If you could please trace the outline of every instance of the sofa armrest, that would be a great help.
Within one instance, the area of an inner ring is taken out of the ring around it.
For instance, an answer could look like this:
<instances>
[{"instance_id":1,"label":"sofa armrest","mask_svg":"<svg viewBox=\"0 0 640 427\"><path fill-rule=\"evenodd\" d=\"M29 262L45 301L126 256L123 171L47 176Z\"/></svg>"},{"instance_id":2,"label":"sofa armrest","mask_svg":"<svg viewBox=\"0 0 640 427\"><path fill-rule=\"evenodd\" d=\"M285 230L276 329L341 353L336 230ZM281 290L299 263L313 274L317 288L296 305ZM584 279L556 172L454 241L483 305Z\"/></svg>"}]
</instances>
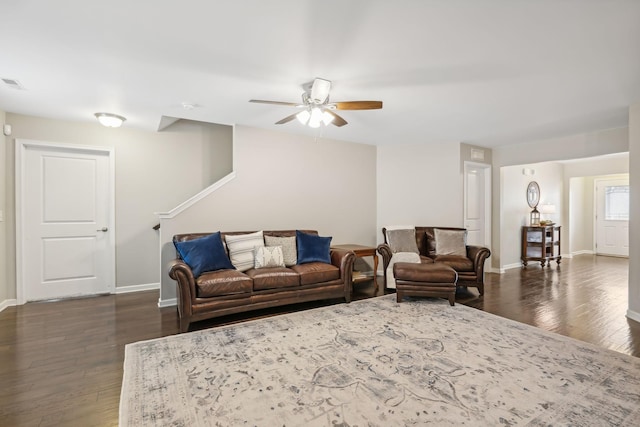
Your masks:
<instances>
[{"instance_id":1,"label":"sofa armrest","mask_svg":"<svg viewBox=\"0 0 640 427\"><path fill-rule=\"evenodd\" d=\"M485 261L491 254L490 250L486 247L469 245L471 246L467 246L467 254L468 258L472 260L473 264L478 280L482 280L484 272L484 267Z\"/></svg>"},{"instance_id":2,"label":"sofa armrest","mask_svg":"<svg viewBox=\"0 0 640 427\"><path fill-rule=\"evenodd\" d=\"M192 314L192 303L196 297L196 290L195 279L190 267L183 261L179 259L175 259L169 266L169 276L177 282L177 286L178 310L181 317L190 317Z\"/></svg>"},{"instance_id":3,"label":"sofa armrest","mask_svg":"<svg viewBox=\"0 0 640 427\"><path fill-rule=\"evenodd\" d=\"M340 269L340 277L344 284L345 288L345 296L346 302L351 302L353 266L356 258L354 252L342 249L332 248L330 250L331 263Z\"/></svg>"},{"instance_id":4,"label":"sofa armrest","mask_svg":"<svg viewBox=\"0 0 640 427\"><path fill-rule=\"evenodd\" d=\"M385 271L385 273L388 267L393 254L389 245L385 243L384 243L377 246L377 252L382 256L383 264L383 271Z\"/></svg>"}]
</instances>

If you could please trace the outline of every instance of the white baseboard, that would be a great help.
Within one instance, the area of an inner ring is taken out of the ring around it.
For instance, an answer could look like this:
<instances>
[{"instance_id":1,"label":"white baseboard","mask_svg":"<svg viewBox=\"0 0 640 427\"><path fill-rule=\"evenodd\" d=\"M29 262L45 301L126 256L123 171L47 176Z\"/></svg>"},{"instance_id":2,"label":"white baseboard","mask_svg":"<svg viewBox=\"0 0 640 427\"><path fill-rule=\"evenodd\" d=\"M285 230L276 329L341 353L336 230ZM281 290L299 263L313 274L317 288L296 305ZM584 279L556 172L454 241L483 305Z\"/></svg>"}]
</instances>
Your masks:
<instances>
[{"instance_id":1,"label":"white baseboard","mask_svg":"<svg viewBox=\"0 0 640 427\"><path fill-rule=\"evenodd\" d=\"M519 263L514 263L505 265L500 268L500 273L502 273L506 272L506 270L518 268L522 268L523 266L521 262L517 262Z\"/></svg>"},{"instance_id":2,"label":"white baseboard","mask_svg":"<svg viewBox=\"0 0 640 427\"><path fill-rule=\"evenodd\" d=\"M12 306L16 306L17 304L17 300L15 299L8 299L1 302L0 303L0 312L1 312L6 308Z\"/></svg>"},{"instance_id":3,"label":"white baseboard","mask_svg":"<svg viewBox=\"0 0 640 427\"><path fill-rule=\"evenodd\" d=\"M172 299L168 299L164 300L160 299L158 301L158 306L159 308L175 306L177 305L177 298L170 298Z\"/></svg>"},{"instance_id":4,"label":"white baseboard","mask_svg":"<svg viewBox=\"0 0 640 427\"><path fill-rule=\"evenodd\" d=\"M626 314L627 318L628 318L637 322L640 323L640 312L637 312L630 309L628 309Z\"/></svg>"},{"instance_id":5,"label":"white baseboard","mask_svg":"<svg viewBox=\"0 0 640 427\"><path fill-rule=\"evenodd\" d=\"M573 256L584 254L588 254L593 255L595 251L591 250L581 250L579 251L575 251L571 253L568 257L570 258ZM564 258L564 255L563 256Z\"/></svg>"},{"instance_id":6,"label":"white baseboard","mask_svg":"<svg viewBox=\"0 0 640 427\"><path fill-rule=\"evenodd\" d=\"M114 293L117 294L136 292L151 290L160 290L160 283L150 283L146 284L135 285L116 287Z\"/></svg>"}]
</instances>

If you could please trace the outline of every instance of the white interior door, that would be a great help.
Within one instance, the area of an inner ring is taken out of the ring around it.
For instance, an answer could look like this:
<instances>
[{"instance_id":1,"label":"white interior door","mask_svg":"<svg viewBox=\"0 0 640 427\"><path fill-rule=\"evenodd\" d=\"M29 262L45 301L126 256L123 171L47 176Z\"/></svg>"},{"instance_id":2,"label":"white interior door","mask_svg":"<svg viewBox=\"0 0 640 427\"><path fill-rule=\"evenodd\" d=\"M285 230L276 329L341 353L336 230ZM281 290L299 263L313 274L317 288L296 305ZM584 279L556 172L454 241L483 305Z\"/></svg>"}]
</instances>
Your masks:
<instances>
[{"instance_id":1,"label":"white interior door","mask_svg":"<svg viewBox=\"0 0 640 427\"><path fill-rule=\"evenodd\" d=\"M602 255L629 256L629 180L628 179L618 179L596 180L595 184L596 190L596 253Z\"/></svg>"},{"instance_id":2,"label":"white interior door","mask_svg":"<svg viewBox=\"0 0 640 427\"><path fill-rule=\"evenodd\" d=\"M24 143L17 148L20 152L21 175L19 192L21 248L20 267L23 293L22 302L36 300L105 293L113 291L113 244L111 151L64 147L52 145Z\"/></svg>"},{"instance_id":3,"label":"white interior door","mask_svg":"<svg viewBox=\"0 0 640 427\"><path fill-rule=\"evenodd\" d=\"M491 169L489 165L469 162L464 162L464 225L467 230L467 243L471 245L476 245L490 247L490 205L491 201L490 188L490 177Z\"/></svg>"}]
</instances>

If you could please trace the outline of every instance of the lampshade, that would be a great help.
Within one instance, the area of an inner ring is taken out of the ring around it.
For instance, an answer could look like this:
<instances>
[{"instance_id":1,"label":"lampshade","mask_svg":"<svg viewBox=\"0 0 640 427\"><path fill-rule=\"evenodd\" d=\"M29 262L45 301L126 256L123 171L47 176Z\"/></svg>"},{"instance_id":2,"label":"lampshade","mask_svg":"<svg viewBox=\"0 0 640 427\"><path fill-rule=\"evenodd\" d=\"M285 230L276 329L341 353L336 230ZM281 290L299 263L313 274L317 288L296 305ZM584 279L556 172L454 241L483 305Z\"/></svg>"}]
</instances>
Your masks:
<instances>
[{"instance_id":1,"label":"lampshade","mask_svg":"<svg viewBox=\"0 0 640 427\"><path fill-rule=\"evenodd\" d=\"M318 108L312 108L311 113L310 120L309 118L308 126L312 128L318 128L320 125L322 121L323 117L322 111Z\"/></svg>"},{"instance_id":2,"label":"lampshade","mask_svg":"<svg viewBox=\"0 0 640 427\"><path fill-rule=\"evenodd\" d=\"M311 116L311 115L308 110L303 110L296 114L296 117L301 124L306 125L308 123Z\"/></svg>"},{"instance_id":3,"label":"lampshade","mask_svg":"<svg viewBox=\"0 0 640 427\"><path fill-rule=\"evenodd\" d=\"M125 117L110 113L100 112L95 114L95 116L102 125L108 127L120 127L124 121L126 121Z\"/></svg>"},{"instance_id":4,"label":"lampshade","mask_svg":"<svg viewBox=\"0 0 640 427\"><path fill-rule=\"evenodd\" d=\"M555 214L556 212L556 206L552 204L542 204L540 209L541 213L546 214Z\"/></svg>"},{"instance_id":5,"label":"lampshade","mask_svg":"<svg viewBox=\"0 0 640 427\"><path fill-rule=\"evenodd\" d=\"M306 125L313 128L318 128L321 124L328 125L334 120L334 116L328 112L321 109L321 108L314 107L312 108L303 110L296 114L296 117L301 124Z\"/></svg>"}]
</instances>

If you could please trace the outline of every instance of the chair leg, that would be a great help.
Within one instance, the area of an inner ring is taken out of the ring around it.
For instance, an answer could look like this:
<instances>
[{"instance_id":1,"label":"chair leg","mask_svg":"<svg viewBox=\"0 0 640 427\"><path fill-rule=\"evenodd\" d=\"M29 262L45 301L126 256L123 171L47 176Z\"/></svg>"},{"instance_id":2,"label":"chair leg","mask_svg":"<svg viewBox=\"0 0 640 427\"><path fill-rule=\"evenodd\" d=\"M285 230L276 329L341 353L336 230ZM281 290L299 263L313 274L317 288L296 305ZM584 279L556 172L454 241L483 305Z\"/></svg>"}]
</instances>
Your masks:
<instances>
[{"instance_id":1,"label":"chair leg","mask_svg":"<svg viewBox=\"0 0 640 427\"><path fill-rule=\"evenodd\" d=\"M484 295L484 284L482 283L478 283L477 286L479 292L481 296Z\"/></svg>"},{"instance_id":2,"label":"chair leg","mask_svg":"<svg viewBox=\"0 0 640 427\"><path fill-rule=\"evenodd\" d=\"M402 293L400 291L396 290L396 297L397 303L400 303L402 300Z\"/></svg>"},{"instance_id":3,"label":"chair leg","mask_svg":"<svg viewBox=\"0 0 640 427\"><path fill-rule=\"evenodd\" d=\"M454 306L455 304L455 292L454 292L450 294L449 295L448 299L451 306Z\"/></svg>"}]
</instances>

